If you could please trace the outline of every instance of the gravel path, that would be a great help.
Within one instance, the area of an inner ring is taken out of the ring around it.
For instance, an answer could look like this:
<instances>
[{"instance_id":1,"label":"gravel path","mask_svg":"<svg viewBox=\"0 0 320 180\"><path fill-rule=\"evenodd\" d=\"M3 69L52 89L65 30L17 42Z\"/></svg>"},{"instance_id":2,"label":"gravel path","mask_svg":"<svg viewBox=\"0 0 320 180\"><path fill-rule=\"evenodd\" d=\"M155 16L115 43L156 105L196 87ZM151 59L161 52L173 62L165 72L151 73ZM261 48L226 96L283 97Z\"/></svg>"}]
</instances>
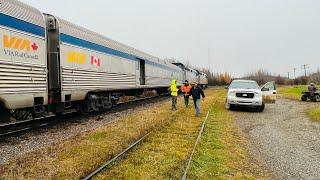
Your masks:
<instances>
[{"instance_id":1,"label":"gravel path","mask_svg":"<svg viewBox=\"0 0 320 180\"><path fill-rule=\"evenodd\" d=\"M279 179L320 179L320 122L313 122L306 116L306 109L318 106L320 104L300 102L282 99L279 99L275 105L267 105L265 111L262 113L233 111L241 130L248 138L250 142L249 150L255 158L259 159L263 166L273 173L272 174Z\"/></svg>"},{"instance_id":2,"label":"gravel path","mask_svg":"<svg viewBox=\"0 0 320 180\"><path fill-rule=\"evenodd\" d=\"M168 99L164 97L160 99L152 99L141 102L135 104L129 105L123 109L118 110L105 113L95 116L91 116L87 117L78 115L73 118L67 122L61 122L54 126L28 132L18 137L13 137L5 139L0 141L0 164L3 164L20 156L33 151L46 147L55 143L63 142L65 140L79 135L85 132L91 131L97 128L104 126L113 121L131 114L136 111L141 111L150 108L156 108L158 103Z\"/></svg>"}]
</instances>

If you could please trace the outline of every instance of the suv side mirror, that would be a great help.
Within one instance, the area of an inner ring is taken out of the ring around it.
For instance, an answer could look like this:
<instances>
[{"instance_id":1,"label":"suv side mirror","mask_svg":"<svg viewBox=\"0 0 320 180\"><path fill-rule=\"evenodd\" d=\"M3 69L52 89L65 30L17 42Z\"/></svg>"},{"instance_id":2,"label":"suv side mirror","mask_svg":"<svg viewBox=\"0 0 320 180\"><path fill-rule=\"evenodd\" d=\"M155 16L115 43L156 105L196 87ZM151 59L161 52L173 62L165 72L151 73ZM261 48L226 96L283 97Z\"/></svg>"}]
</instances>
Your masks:
<instances>
[{"instance_id":1,"label":"suv side mirror","mask_svg":"<svg viewBox=\"0 0 320 180\"><path fill-rule=\"evenodd\" d=\"M271 89L263 87L261 90L262 91L269 91Z\"/></svg>"}]
</instances>

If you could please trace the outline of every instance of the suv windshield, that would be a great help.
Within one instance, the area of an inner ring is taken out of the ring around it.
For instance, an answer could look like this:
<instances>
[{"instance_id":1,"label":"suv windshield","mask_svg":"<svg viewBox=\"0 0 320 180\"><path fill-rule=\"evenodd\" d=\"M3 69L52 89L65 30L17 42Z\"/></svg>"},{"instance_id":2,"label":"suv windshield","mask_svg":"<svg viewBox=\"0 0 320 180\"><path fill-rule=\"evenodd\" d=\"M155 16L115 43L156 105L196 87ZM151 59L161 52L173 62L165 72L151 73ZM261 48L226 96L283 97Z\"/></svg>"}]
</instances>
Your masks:
<instances>
[{"instance_id":1,"label":"suv windshield","mask_svg":"<svg viewBox=\"0 0 320 180\"><path fill-rule=\"evenodd\" d=\"M258 84L256 83L258 82L246 81L235 81L231 83L229 87L231 89L260 89Z\"/></svg>"}]
</instances>

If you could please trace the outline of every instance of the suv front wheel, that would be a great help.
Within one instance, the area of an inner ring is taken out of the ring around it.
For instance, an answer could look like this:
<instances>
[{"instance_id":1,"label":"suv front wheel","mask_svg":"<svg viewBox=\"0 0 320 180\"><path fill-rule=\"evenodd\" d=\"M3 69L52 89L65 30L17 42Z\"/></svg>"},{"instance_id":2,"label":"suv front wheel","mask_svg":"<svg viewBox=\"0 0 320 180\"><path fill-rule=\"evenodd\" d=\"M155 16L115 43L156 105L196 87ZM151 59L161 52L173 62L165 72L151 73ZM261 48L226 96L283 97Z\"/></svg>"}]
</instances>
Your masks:
<instances>
[{"instance_id":1,"label":"suv front wheel","mask_svg":"<svg viewBox=\"0 0 320 180\"><path fill-rule=\"evenodd\" d=\"M228 110L232 110L233 109L233 105L228 103L226 99L225 105L225 109Z\"/></svg>"},{"instance_id":2,"label":"suv front wheel","mask_svg":"<svg viewBox=\"0 0 320 180\"><path fill-rule=\"evenodd\" d=\"M265 108L265 104L263 102L262 104L257 110L257 112L263 112Z\"/></svg>"}]
</instances>

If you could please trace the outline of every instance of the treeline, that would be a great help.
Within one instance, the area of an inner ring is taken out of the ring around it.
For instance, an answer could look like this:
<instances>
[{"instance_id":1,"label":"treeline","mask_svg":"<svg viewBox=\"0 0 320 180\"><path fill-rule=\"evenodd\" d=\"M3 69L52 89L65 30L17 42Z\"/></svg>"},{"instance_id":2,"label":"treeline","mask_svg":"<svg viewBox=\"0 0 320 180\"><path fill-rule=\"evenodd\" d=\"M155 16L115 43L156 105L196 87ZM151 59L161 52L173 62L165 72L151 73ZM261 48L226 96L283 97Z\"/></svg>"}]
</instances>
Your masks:
<instances>
[{"instance_id":1,"label":"treeline","mask_svg":"<svg viewBox=\"0 0 320 180\"><path fill-rule=\"evenodd\" d=\"M300 76L296 78L292 79L279 75L273 75L270 73L264 70L258 70L254 72L249 73L245 76L241 78L238 79L256 80L254 81L256 81L261 85L266 83L272 81L279 85L305 85L311 83L320 84L320 69L317 70L317 71L305 77L306 76ZM222 86L230 84L233 79L237 79L239 78L232 78L230 74L226 73L214 73L210 71L207 69L200 70L208 75L208 84L211 86Z\"/></svg>"},{"instance_id":2,"label":"treeline","mask_svg":"<svg viewBox=\"0 0 320 180\"><path fill-rule=\"evenodd\" d=\"M300 76L293 79L288 79L290 78L279 75L272 75L266 71L263 70L259 70L255 72L250 73L246 76L242 78L244 79L254 80L256 81L260 84L263 84L270 81L275 81L276 84L281 85L305 85L311 83L319 84L320 82L320 69L317 70L317 71L307 76Z\"/></svg>"},{"instance_id":3,"label":"treeline","mask_svg":"<svg viewBox=\"0 0 320 180\"><path fill-rule=\"evenodd\" d=\"M264 84L271 81L274 81L275 83L280 85L291 84L290 80L287 78L280 75L273 75L268 72L264 70L257 70L259 71L249 73L249 74L241 78L242 79L254 80L258 82L259 85Z\"/></svg>"},{"instance_id":4,"label":"treeline","mask_svg":"<svg viewBox=\"0 0 320 180\"><path fill-rule=\"evenodd\" d=\"M210 71L207 69L203 69L202 72L206 73L208 76L208 84L211 86L222 86L227 85L231 83L232 79L231 75L227 73L214 73Z\"/></svg>"}]
</instances>

